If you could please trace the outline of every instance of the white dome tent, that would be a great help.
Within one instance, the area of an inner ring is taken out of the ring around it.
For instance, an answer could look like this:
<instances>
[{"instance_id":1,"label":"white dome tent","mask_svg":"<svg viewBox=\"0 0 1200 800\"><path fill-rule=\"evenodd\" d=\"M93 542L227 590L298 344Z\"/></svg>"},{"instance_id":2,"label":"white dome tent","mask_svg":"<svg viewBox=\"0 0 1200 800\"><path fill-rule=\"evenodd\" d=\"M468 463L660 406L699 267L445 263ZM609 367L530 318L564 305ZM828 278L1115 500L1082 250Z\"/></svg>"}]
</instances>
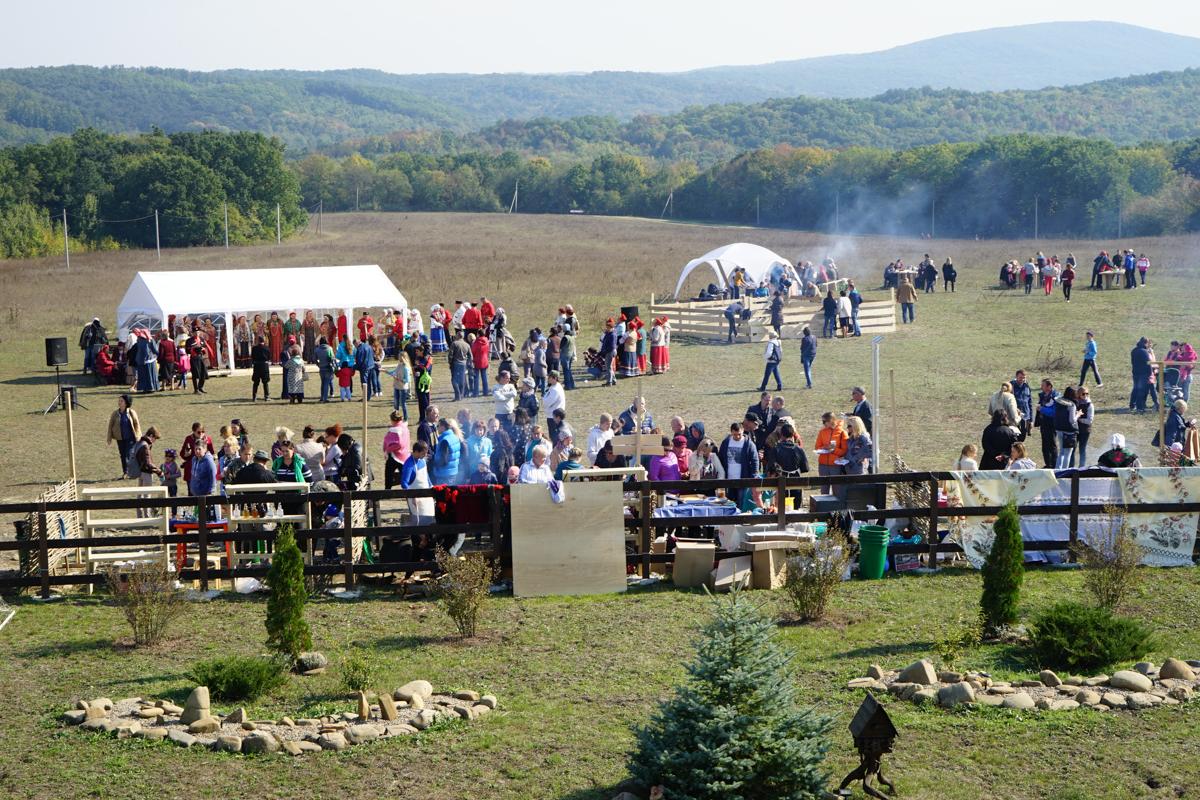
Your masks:
<instances>
[{"instance_id":1,"label":"white dome tent","mask_svg":"<svg viewBox=\"0 0 1200 800\"><path fill-rule=\"evenodd\" d=\"M676 300L680 299L679 294L686 280L695 269L706 264L712 268L717 276L717 285L722 288L728 288L730 276L737 267L743 267L752 283L758 284L769 275L772 269L778 265L791 269L791 262L768 249L758 245L747 243L733 243L713 250L700 257L688 262L683 268L675 290Z\"/></svg>"},{"instance_id":2,"label":"white dome tent","mask_svg":"<svg viewBox=\"0 0 1200 800\"><path fill-rule=\"evenodd\" d=\"M153 331L162 330L170 316L202 314L223 316L229 354L234 354L232 331L234 314L278 310L285 317L287 311L314 308L343 309L353 327L354 309L389 307L400 313L407 312L407 301L378 265L212 270L187 270L137 273L118 306L116 320L119 334L123 339L133 327L145 327Z\"/></svg>"}]
</instances>

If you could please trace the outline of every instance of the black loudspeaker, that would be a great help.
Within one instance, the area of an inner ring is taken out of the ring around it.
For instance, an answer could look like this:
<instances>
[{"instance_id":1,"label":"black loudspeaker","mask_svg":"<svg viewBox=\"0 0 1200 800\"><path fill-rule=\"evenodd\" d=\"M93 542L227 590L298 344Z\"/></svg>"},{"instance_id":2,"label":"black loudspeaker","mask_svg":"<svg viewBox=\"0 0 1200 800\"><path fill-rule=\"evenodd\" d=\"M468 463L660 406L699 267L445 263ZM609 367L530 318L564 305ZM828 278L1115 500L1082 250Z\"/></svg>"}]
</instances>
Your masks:
<instances>
[{"instance_id":1,"label":"black loudspeaker","mask_svg":"<svg viewBox=\"0 0 1200 800\"><path fill-rule=\"evenodd\" d=\"M639 306L624 306L626 307L621 307L620 312L625 315L628 320L631 320L639 316Z\"/></svg>"},{"instance_id":2,"label":"black loudspeaker","mask_svg":"<svg viewBox=\"0 0 1200 800\"><path fill-rule=\"evenodd\" d=\"M68 365L68 354L67 341L65 337L47 337L45 340L45 348L46 366L50 367L63 366Z\"/></svg>"}]
</instances>

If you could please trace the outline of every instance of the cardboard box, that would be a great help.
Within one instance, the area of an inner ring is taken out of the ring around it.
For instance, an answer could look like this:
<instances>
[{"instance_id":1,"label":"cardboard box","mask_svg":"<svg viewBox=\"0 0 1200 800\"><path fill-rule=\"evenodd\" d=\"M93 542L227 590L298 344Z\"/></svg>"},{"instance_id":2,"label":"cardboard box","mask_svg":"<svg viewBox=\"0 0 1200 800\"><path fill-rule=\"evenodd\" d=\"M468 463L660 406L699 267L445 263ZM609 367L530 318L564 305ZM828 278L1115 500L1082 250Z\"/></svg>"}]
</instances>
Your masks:
<instances>
[{"instance_id":1,"label":"cardboard box","mask_svg":"<svg viewBox=\"0 0 1200 800\"><path fill-rule=\"evenodd\" d=\"M788 550L782 549L755 550L752 556L752 589L774 589L782 587L786 579Z\"/></svg>"},{"instance_id":2,"label":"cardboard box","mask_svg":"<svg viewBox=\"0 0 1200 800\"><path fill-rule=\"evenodd\" d=\"M697 588L710 585L716 549L715 543L707 540L686 540L677 540L673 572L673 584L679 588Z\"/></svg>"},{"instance_id":3,"label":"cardboard box","mask_svg":"<svg viewBox=\"0 0 1200 800\"><path fill-rule=\"evenodd\" d=\"M740 556L721 560L713 574L715 591L728 591L736 586L744 588L750 586L752 575L752 556Z\"/></svg>"}]
</instances>

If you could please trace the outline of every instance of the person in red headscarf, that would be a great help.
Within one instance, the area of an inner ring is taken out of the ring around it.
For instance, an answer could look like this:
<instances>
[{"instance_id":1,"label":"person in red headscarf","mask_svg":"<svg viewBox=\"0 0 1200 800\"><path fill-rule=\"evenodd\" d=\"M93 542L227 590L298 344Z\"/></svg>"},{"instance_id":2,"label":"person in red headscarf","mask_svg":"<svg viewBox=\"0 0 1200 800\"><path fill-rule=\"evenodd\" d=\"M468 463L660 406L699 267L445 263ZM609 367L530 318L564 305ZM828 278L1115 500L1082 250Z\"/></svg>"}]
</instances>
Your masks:
<instances>
[{"instance_id":1,"label":"person in red headscarf","mask_svg":"<svg viewBox=\"0 0 1200 800\"><path fill-rule=\"evenodd\" d=\"M637 364L639 374L645 374L649 371L648 366L648 337L644 323L639 317L634 320L638 336L636 346Z\"/></svg>"},{"instance_id":2,"label":"person in red headscarf","mask_svg":"<svg viewBox=\"0 0 1200 800\"><path fill-rule=\"evenodd\" d=\"M272 311L266 326L272 363L277 364L281 363L284 338L283 327L283 323L277 312Z\"/></svg>"},{"instance_id":3,"label":"person in red headscarf","mask_svg":"<svg viewBox=\"0 0 1200 800\"><path fill-rule=\"evenodd\" d=\"M110 353L110 348L108 344L104 344L96 354L94 367L97 375L103 384L113 384L117 382L114 378L115 370L115 363Z\"/></svg>"},{"instance_id":4,"label":"person in red headscarf","mask_svg":"<svg viewBox=\"0 0 1200 800\"><path fill-rule=\"evenodd\" d=\"M669 369L669 335L667 325L667 318L663 316L655 319L648 337L649 338L651 367L654 374L661 374Z\"/></svg>"}]
</instances>

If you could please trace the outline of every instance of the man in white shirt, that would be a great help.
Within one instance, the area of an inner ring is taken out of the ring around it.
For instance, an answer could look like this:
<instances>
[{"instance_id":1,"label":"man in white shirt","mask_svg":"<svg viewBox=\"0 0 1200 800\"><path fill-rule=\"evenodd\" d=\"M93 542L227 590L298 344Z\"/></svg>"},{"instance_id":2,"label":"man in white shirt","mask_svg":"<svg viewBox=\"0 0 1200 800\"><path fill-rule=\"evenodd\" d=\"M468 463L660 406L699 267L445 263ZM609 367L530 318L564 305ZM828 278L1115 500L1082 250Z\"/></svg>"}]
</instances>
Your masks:
<instances>
[{"instance_id":1,"label":"man in white shirt","mask_svg":"<svg viewBox=\"0 0 1200 800\"><path fill-rule=\"evenodd\" d=\"M552 370L547 373L548 385L542 399L542 408L547 418L547 428L552 442L556 442L558 430L560 426L554 412L561 410L565 412L566 406L565 392L559 380L559 374L557 370Z\"/></svg>"},{"instance_id":2,"label":"man in white shirt","mask_svg":"<svg viewBox=\"0 0 1200 800\"><path fill-rule=\"evenodd\" d=\"M496 387L491 391L495 399L494 414L506 431L511 431L512 421L512 415L518 396L516 388L511 384L511 377L508 371L502 371L498 374Z\"/></svg>"},{"instance_id":3,"label":"man in white shirt","mask_svg":"<svg viewBox=\"0 0 1200 800\"><path fill-rule=\"evenodd\" d=\"M594 464L598 453L614 435L612 428L612 416L604 412L600 417L598 424L591 429L588 435L588 439L586 455L589 463Z\"/></svg>"},{"instance_id":4,"label":"man in white shirt","mask_svg":"<svg viewBox=\"0 0 1200 800\"><path fill-rule=\"evenodd\" d=\"M463 331L463 318L468 307L462 300L455 300L455 309L451 320L454 331Z\"/></svg>"},{"instance_id":5,"label":"man in white shirt","mask_svg":"<svg viewBox=\"0 0 1200 800\"><path fill-rule=\"evenodd\" d=\"M518 482L522 484L547 484L553 479L553 473L548 462L548 448L543 445L538 445L532 449L530 460L522 465L519 472Z\"/></svg>"}]
</instances>

